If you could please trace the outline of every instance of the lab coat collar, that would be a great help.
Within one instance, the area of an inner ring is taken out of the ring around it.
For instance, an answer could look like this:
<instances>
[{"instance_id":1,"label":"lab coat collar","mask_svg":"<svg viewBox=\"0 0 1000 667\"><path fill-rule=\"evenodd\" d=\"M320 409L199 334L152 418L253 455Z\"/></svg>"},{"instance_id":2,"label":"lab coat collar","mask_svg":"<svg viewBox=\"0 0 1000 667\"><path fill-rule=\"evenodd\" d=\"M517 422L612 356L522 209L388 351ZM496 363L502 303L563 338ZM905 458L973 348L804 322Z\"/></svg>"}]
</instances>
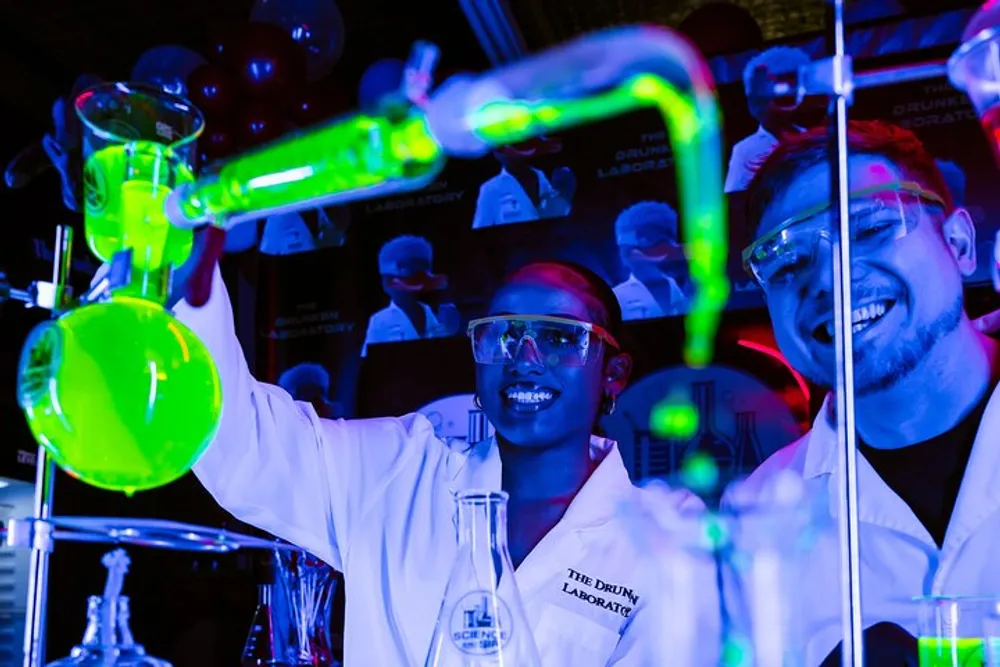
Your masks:
<instances>
[{"instance_id":1,"label":"lab coat collar","mask_svg":"<svg viewBox=\"0 0 1000 667\"><path fill-rule=\"evenodd\" d=\"M590 445L591 460L600 462L597 467L574 498L560 522L559 527L581 530L603 525L615 516L617 508L630 497L634 489L615 441L592 435ZM463 452L457 453L452 469L452 491L477 488L493 490L501 490L502 463L495 436L468 448Z\"/></svg>"},{"instance_id":2,"label":"lab coat collar","mask_svg":"<svg viewBox=\"0 0 1000 667\"><path fill-rule=\"evenodd\" d=\"M969 537L980 524L1000 509L1000 450L992 440L1000 430L1000 388L993 391L982 417L945 538L944 550L956 548ZM859 519L864 522L900 531L933 544L931 536L902 499L888 487L863 455L859 454L857 463L859 494ZM839 499L841 478L833 396L828 394L807 438L803 475L806 480L826 476L831 516L835 518L839 515Z\"/></svg>"},{"instance_id":3,"label":"lab coat collar","mask_svg":"<svg viewBox=\"0 0 1000 667\"><path fill-rule=\"evenodd\" d=\"M542 199L549 196L557 194L545 175L544 172L533 167L528 167L537 175L539 182L539 198ZM509 172L503 167L501 167L501 175L515 182L518 186L520 182Z\"/></svg>"}]
</instances>

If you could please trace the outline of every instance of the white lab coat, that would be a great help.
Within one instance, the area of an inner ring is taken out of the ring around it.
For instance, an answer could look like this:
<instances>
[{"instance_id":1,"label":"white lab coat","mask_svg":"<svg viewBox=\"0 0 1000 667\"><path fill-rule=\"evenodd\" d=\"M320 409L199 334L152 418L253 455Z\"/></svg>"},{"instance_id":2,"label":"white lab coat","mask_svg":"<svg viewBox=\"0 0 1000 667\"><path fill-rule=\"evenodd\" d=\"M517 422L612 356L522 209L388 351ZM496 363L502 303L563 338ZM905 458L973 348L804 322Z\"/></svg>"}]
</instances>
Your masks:
<instances>
[{"instance_id":1,"label":"white lab coat","mask_svg":"<svg viewBox=\"0 0 1000 667\"><path fill-rule=\"evenodd\" d=\"M1000 460L997 436L1000 431L1000 392L994 392L983 415L942 550L902 499L891 490L862 455L858 459L862 610L865 628L885 621L897 624L917 637L919 607L913 598L925 595L1000 595ZM804 482L808 500L828 509L827 521L805 561L797 602L806 641L806 667L817 666L842 639L839 529L838 525L840 472L836 426L829 421L831 399L829 395L811 431L799 440L773 454L747 480L730 491L726 502L767 502L775 496L777 477L788 470Z\"/></svg>"},{"instance_id":2,"label":"white lab coat","mask_svg":"<svg viewBox=\"0 0 1000 667\"><path fill-rule=\"evenodd\" d=\"M285 391L252 378L234 332L228 294L217 271L211 299L201 310L179 304L176 315L205 342L219 367L225 403L218 435L193 470L218 503L238 518L306 549L344 573L346 582L345 667L422 667L427 653L457 544L452 492L462 489L499 489L502 475L498 448L491 439L466 450L453 450L434 436L430 422L422 415L355 421L321 420L310 405L293 401ZM681 508L697 508L699 501L687 492L650 493L632 486L615 443L595 440L592 454L602 461L561 520L516 570L517 581L544 667L657 666L670 663L665 642L673 613L707 634L717 632L714 578L684 578L703 604L685 603L681 609L668 607L671 598L664 586L671 574L661 521ZM626 587L638 597L628 618L593 602L598 597L623 602L629 596L600 592L597 581ZM582 585L570 578L571 569L593 579L588 600L570 594Z\"/></svg>"},{"instance_id":3,"label":"white lab coat","mask_svg":"<svg viewBox=\"0 0 1000 667\"><path fill-rule=\"evenodd\" d=\"M392 301L387 307L373 314L369 319L361 356L366 357L369 344L396 342L421 339L422 338L405 312ZM444 335L443 329L433 311L428 305L421 303L426 319L427 339Z\"/></svg>"},{"instance_id":4,"label":"white lab coat","mask_svg":"<svg viewBox=\"0 0 1000 667\"><path fill-rule=\"evenodd\" d=\"M767 158L780 142L776 137L761 126L755 132L736 143L733 148L728 168L724 189L725 193L739 192L747 189L755 173L755 166L757 162Z\"/></svg>"},{"instance_id":5,"label":"white lab coat","mask_svg":"<svg viewBox=\"0 0 1000 667\"><path fill-rule=\"evenodd\" d=\"M622 310L622 316L625 321L656 318L675 315L686 312L688 300L673 278L667 277L671 287L671 303L673 307L670 313L666 313L647 286L640 281L636 276L630 275L628 279L613 288Z\"/></svg>"},{"instance_id":6,"label":"white lab coat","mask_svg":"<svg viewBox=\"0 0 1000 667\"><path fill-rule=\"evenodd\" d=\"M531 169L537 174L539 183L539 202L547 202L546 210L540 211L515 177L510 174L504 169L498 174L482 184L479 193L472 228L476 229L506 224L534 221L546 217L555 217L569 214L570 206L552 186L543 172L537 169Z\"/></svg>"}]
</instances>

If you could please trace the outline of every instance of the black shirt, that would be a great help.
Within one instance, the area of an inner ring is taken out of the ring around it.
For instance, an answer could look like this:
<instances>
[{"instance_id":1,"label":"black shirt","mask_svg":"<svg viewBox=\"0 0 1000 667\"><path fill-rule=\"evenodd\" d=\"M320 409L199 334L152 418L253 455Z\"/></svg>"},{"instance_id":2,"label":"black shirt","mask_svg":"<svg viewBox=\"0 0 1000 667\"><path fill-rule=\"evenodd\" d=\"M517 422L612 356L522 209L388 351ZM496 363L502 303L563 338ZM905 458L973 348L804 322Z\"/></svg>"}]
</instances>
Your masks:
<instances>
[{"instance_id":1,"label":"black shirt","mask_svg":"<svg viewBox=\"0 0 1000 667\"><path fill-rule=\"evenodd\" d=\"M912 445L896 449L877 449L863 443L859 437L859 450L889 487L908 505L918 519L927 529L940 549L943 544L946 531L952 514L982 416L995 386L995 381L981 399L957 425L942 434Z\"/></svg>"}]
</instances>

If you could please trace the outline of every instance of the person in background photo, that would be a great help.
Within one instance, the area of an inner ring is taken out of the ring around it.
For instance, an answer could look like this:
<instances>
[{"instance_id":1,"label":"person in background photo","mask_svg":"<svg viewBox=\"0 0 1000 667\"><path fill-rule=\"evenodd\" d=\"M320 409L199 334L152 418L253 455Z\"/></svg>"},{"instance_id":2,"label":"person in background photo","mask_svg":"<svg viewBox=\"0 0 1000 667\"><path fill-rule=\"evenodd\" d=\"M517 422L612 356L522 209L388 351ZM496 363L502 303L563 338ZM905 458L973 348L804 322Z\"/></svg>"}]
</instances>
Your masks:
<instances>
[{"instance_id":1,"label":"person in background photo","mask_svg":"<svg viewBox=\"0 0 1000 667\"><path fill-rule=\"evenodd\" d=\"M433 248L427 240L419 236L404 235L392 239L382 246L378 259L383 290L390 299L388 306L372 315L369 321L361 357L366 356L369 344L393 342L450 336L457 333L459 325L458 310L452 302L441 303L435 310L430 304L438 300L434 295L447 287L447 276L433 273Z\"/></svg>"},{"instance_id":2,"label":"person in background photo","mask_svg":"<svg viewBox=\"0 0 1000 667\"><path fill-rule=\"evenodd\" d=\"M272 215L265 220L260 243L260 253L267 255L289 255L310 252L317 249L316 241L308 225L301 214L297 212L291 212Z\"/></svg>"},{"instance_id":3,"label":"person in background photo","mask_svg":"<svg viewBox=\"0 0 1000 667\"><path fill-rule=\"evenodd\" d=\"M341 406L335 401L329 400L331 379L328 371L322 366L315 363L306 362L295 365L283 372L278 381L278 386L285 390L296 400L311 404L321 418L334 419L343 417Z\"/></svg>"},{"instance_id":4,"label":"person in background photo","mask_svg":"<svg viewBox=\"0 0 1000 667\"><path fill-rule=\"evenodd\" d=\"M742 75L749 113L760 123L757 130L734 145L731 155L724 188L726 193L744 191L749 184L755 169L770 153L783 137L794 134L814 125L826 115L822 110L818 111L813 100L804 100L800 106L794 106L789 102L783 103L769 95L760 95L760 88L767 88L766 82L775 82L784 75L789 75L811 62L810 57L800 49L790 47L776 46L759 53L746 64Z\"/></svg>"},{"instance_id":5,"label":"person in background photo","mask_svg":"<svg viewBox=\"0 0 1000 667\"><path fill-rule=\"evenodd\" d=\"M631 272L628 279L613 288L626 321L671 316L686 312L689 300L684 286L689 285L687 263L678 233L678 215L670 205L661 202L648 201L638 203L622 211L615 221L615 233L622 263Z\"/></svg>"},{"instance_id":6,"label":"person in background photo","mask_svg":"<svg viewBox=\"0 0 1000 667\"><path fill-rule=\"evenodd\" d=\"M540 138L496 149L493 154L502 166L500 173L483 183L479 192L473 225L473 229L566 216L570 213L576 188L576 180L571 170L565 166L553 170L551 182L542 170L535 168L532 164L532 159L557 152L562 149L559 140Z\"/></svg>"}]
</instances>

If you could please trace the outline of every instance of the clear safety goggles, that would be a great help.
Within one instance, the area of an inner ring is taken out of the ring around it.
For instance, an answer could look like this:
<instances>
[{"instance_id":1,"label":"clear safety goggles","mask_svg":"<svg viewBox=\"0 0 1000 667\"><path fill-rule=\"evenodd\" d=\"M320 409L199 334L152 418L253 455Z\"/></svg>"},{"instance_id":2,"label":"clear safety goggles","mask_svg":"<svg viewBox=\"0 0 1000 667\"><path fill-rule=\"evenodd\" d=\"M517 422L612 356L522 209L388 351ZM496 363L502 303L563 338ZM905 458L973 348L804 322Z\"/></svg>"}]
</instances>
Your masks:
<instances>
[{"instance_id":1,"label":"clear safety goggles","mask_svg":"<svg viewBox=\"0 0 1000 667\"><path fill-rule=\"evenodd\" d=\"M467 332L471 340L475 363L497 365L510 364L520 356L524 344L530 345L538 360L550 366L582 366L586 364L592 351L596 351L601 341L615 349L619 349L618 343L610 333L596 324L561 317L549 316L500 315L471 320Z\"/></svg>"},{"instance_id":2,"label":"clear safety goggles","mask_svg":"<svg viewBox=\"0 0 1000 667\"><path fill-rule=\"evenodd\" d=\"M809 276L822 238L832 243L837 223L837 213L830 203L825 203L783 221L745 249L742 254L744 268L764 289L784 286ZM941 197L922 188L916 183L904 181L855 191L849 197L851 247L856 256L878 251L886 244L901 239L916 228L927 206L943 207L945 203Z\"/></svg>"}]
</instances>

